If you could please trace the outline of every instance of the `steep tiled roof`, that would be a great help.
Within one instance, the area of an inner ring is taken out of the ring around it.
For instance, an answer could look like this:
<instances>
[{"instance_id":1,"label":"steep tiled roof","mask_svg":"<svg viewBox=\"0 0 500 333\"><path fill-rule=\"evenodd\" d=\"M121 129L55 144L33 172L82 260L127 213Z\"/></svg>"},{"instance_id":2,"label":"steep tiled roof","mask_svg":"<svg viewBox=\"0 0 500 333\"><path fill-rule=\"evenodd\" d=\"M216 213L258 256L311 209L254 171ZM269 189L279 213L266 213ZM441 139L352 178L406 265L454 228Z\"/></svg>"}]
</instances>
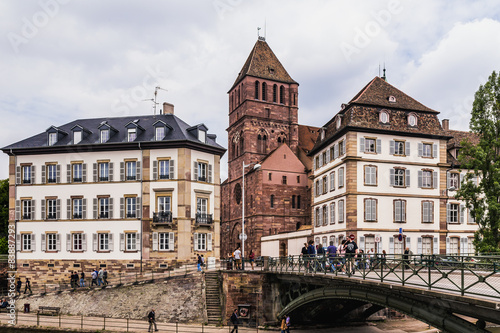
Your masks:
<instances>
[{"instance_id":1,"label":"steep tiled roof","mask_svg":"<svg viewBox=\"0 0 500 333\"><path fill-rule=\"evenodd\" d=\"M265 41L259 39L255 44L250 54L238 75L238 76L230 90L234 88L245 76L250 76L288 83L297 83L292 79L278 59L269 46Z\"/></svg>"},{"instance_id":2,"label":"steep tiled roof","mask_svg":"<svg viewBox=\"0 0 500 333\"><path fill-rule=\"evenodd\" d=\"M438 112L427 107L401 91L379 77L376 77L366 85L348 104L358 104L371 105L390 108L394 108L419 111L438 113ZM388 98L391 96L395 97L396 102L390 102Z\"/></svg>"},{"instance_id":3,"label":"steep tiled roof","mask_svg":"<svg viewBox=\"0 0 500 333\"><path fill-rule=\"evenodd\" d=\"M298 144L301 149L307 154L314 146L318 137L320 128L311 126L303 125L298 125L299 129L299 140Z\"/></svg>"},{"instance_id":4,"label":"steep tiled roof","mask_svg":"<svg viewBox=\"0 0 500 333\"><path fill-rule=\"evenodd\" d=\"M462 145L462 141L468 141L476 146L479 142L479 138L480 139L478 135L474 133L466 131L450 130L445 130L446 134L453 137L448 141L448 149L455 148L460 148Z\"/></svg>"},{"instance_id":5,"label":"steep tiled roof","mask_svg":"<svg viewBox=\"0 0 500 333\"><path fill-rule=\"evenodd\" d=\"M348 128L355 130L370 132L391 133L402 135L442 137L445 138L453 136L442 129L441 124L437 116L439 112L433 110L423 105L391 85L381 78L377 77L372 80L324 126L326 132L323 140L317 140L312 152L322 148L326 144L332 141L333 138ZM382 109L389 114L389 121L385 123L380 122L380 112ZM414 114L417 118L417 122L416 126L410 126L408 122L408 117L410 113ZM341 118L341 125L337 129L337 117ZM388 101L390 96L395 97L395 102Z\"/></svg>"},{"instance_id":6,"label":"steep tiled roof","mask_svg":"<svg viewBox=\"0 0 500 333\"><path fill-rule=\"evenodd\" d=\"M474 133L466 131L450 130L445 130L446 134L452 137L447 144L448 153L447 154L447 162L454 165L459 165L460 163L454 155L456 153L453 149L462 147L462 142L467 141L472 144L477 145L480 139L478 135Z\"/></svg>"},{"instance_id":7,"label":"steep tiled roof","mask_svg":"<svg viewBox=\"0 0 500 333\"><path fill-rule=\"evenodd\" d=\"M31 137L1 148L6 154L11 149L16 150L46 148L54 150L69 147L76 149L81 146L91 145L97 148L112 145L122 145L142 143L146 144L151 143L157 144L182 141L214 149L223 153L225 149L217 143L215 135L207 134L205 143L200 142L190 126L175 115L169 114L155 115L157 116L149 115L84 119L79 119L57 127L57 129L69 134L61 136L53 146L48 146L47 132L43 132ZM100 133L99 126L104 124L116 130L106 143L99 143ZM155 127L152 125L160 120L168 127L164 139L160 141L155 141ZM127 141L127 129L125 126L132 122L143 128L137 133L137 137L132 143ZM82 140L77 145L73 144L72 128L77 126L85 129L88 134L83 136ZM200 127L205 126L201 123Z\"/></svg>"}]
</instances>

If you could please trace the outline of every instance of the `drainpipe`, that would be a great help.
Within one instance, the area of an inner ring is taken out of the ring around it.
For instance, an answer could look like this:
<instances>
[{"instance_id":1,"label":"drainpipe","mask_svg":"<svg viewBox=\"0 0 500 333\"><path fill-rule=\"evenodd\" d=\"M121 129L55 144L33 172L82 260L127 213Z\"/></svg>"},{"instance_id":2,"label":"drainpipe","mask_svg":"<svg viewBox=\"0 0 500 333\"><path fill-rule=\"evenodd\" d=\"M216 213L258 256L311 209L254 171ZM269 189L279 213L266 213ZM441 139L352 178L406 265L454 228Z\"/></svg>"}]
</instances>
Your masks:
<instances>
[{"instance_id":1,"label":"drainpipe","mask_svg":"<svg viewBox=\"0 0 500 333\"><path fill-rule=\"evenodd\" d=\"M143 230L142 226L143 214L142 216L143 208L142 192L143 188L143 179L142 175L141 175L140 186L141 206L140 231L141 238L140 259L140 272L142 275L143 261ZM143 151L141 147L140 142L138 142L138 147L141 152L141 162L142 166L141 173L144 167L143 163Z\"/></svg>"}]
</instances>

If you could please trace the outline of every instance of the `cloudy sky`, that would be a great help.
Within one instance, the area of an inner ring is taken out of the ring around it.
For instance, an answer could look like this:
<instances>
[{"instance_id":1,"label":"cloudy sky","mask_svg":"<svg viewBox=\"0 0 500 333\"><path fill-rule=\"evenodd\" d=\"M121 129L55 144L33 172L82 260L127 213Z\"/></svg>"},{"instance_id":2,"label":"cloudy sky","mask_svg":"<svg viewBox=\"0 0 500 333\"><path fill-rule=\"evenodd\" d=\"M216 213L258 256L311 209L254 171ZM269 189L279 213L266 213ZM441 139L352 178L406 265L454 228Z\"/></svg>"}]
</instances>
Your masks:
<instances>
[{"instance_id":1,"label":"cloudy sky","mask_svg":"<svg viewBox=\"0 0 500 333\"><path fill-rule=\"evenodd\" d=\"M299 122L319 127L325 123L368 82L379 73L379 65L386 65L388 81L424 104L441 112L440 118L449 118L451 128L466 130L474 93L494 70L500 70L500 8L497 1L414 1L392 0L380 1L274 0L235 0L161 1L25 0L0 2L0 111L3 127L0 143L1 147L78 118L143 114L152 114L152 103L141 100L152 98L155 85L167 89L158 93L158 101L175 103L175 114L191 125L204 123L223 146L227 147L228 104L227 93L257 39L258 28L294 80L299 81ZM8 158L4 153L0 158L0 179L8 178ZM226 178L226 161L224 157L222 177Z\"/></svg>"}]
</instances>

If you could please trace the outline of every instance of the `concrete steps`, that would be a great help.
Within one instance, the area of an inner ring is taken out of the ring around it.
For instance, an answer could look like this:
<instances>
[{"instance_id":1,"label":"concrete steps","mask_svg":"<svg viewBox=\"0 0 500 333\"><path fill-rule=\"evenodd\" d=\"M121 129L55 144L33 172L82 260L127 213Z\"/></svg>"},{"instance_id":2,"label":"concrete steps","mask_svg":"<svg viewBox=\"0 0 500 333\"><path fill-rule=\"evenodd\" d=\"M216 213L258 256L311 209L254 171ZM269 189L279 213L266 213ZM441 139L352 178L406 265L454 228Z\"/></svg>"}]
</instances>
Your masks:
<instances>
[{"instance_id":1,"label":"concrete steps","mask_svg":"<svg viewBox=\"0 0 500 333\"><path fill-rule=\"evenodd\" d=\"M220 324L222 320L221 315L221 306L219 285L218 276L218 272L205 272L205 284L206 288L205 292L207 313L208 320L208 324Z\"/></svg>"}]
</instances>

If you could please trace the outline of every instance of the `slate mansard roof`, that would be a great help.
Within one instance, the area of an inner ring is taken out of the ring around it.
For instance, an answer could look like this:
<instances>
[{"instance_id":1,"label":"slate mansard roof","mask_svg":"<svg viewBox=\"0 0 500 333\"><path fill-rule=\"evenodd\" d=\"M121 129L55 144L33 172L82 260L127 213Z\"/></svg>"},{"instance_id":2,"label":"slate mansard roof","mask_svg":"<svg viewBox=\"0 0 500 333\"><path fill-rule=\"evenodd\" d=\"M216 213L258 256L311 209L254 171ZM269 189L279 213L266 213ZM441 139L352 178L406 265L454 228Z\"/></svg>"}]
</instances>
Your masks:
<instances>
[{"instance_id":1,"label":"slate mansard roof","mask_svg":"<svg viewBox=\"0 0 500 333\"><path fill-rule=\"evenodd\" d=\"M120 117L112 117L88 119L79 119L60 126L51 126L46 131L2 148L3 152L10 155L53 153L66 153L74 149L81 151L104 151L119 150L173 148L185 147L208 152L222 156L227 150L216 142L216 135L207 133L205 142L199 141L197 133L198 129L206 131L207 127L203 124L191 126L172 114L161 114L156 116L147 115ZM158 125L165 127L165 137L160 141L155 141L155 129ZM102 128L110 129L110 137L108 141L100 144L100 132ZM48 146L48 132L58 132L58 140L54 145ZM75 129L83 131L82 139L78 144L73 144L73 133ZM128 128L137 128L137 136L134 141L128 142Z\"/></svg>"},{"instance_id":2,"label":"slate mansard roof","mask_svg":"<svg viewBox=\"0 0 500 333\"><path fill-rule=\"evenodd\" d=\"M325 134L323 139L318 139L310 154L311 155L322 149L349 130L353 130L371 133L379 133L434 138L451 139L452 135L443 129L437 116L438 112L424 105L402 92L379 77L375 77L347 104L343 104L342 109L323 127ZM388 114L388 122L384 123L380 122L380 114L382 110ZM417 120L416 126L410 126L408 119L410 114L414 114ZM336 125L340 117L340 126Z\"/></svg>"}]
</instances>

